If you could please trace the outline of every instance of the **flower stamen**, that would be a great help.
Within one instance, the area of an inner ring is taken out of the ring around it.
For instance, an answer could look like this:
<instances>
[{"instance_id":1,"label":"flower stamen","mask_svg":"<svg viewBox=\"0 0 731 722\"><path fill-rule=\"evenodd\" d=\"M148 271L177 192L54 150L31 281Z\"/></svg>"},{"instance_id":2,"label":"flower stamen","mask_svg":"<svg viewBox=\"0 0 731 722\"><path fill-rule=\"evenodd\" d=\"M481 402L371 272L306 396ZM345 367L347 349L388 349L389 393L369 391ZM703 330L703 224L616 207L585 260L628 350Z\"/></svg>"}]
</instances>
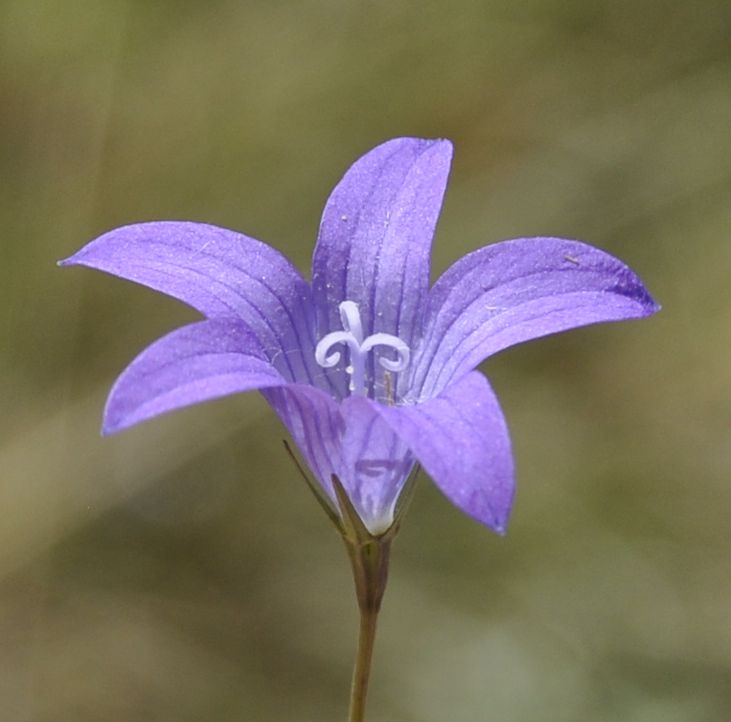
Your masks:
<instances>
[{"instance_id":1,"label":"flower stamen","mask_svg":"<svg viewBox=\"0 0 731 722\"><path fill-rule=\"evenodd\" d=\"M315 350L315 357L318 364L324 368L331 368L338 364L341 358L341 351L330 352L333 346L344 343L349 349L349 363L345 370L350 376L349 389L352 394L367 396L365 373L367 355L377 346L386 346L397 352L396 360L379 356L378 363L388 372L400 372L408 366L410 359L410 348L397 336L379 332L364 338L362 324L358 305L351 301L344 301L339 306L341 321L344 330L332 332L323 337L318 343Z\"/></svg>"}]
</instances>

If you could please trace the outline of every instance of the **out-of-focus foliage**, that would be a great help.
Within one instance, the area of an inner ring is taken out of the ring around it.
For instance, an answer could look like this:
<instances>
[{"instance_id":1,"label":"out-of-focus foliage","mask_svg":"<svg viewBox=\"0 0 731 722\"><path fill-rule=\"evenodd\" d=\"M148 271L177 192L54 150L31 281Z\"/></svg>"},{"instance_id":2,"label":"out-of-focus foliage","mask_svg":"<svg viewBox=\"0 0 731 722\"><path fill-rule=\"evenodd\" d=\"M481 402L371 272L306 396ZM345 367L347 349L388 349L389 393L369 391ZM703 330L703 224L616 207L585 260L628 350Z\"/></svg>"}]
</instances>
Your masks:
<instances>
[{"instance_id":1,"label":"out-of-focus foliage","mask_svg":"<svg viewBox=\"0 0 731 722\"><path fill-rule=\"evenodd\" d=\"M5 0L0 5L0 399L0 716L9 722L343 720L355 631L354 598L343 549L282 451L280 424L257 395L235 397L184 411L105 440L97 435L105 394L116 375L147 342L196 316L170 299L88 270L58 270L53 263L109 227L149 219L195 219L232 227L274 244L306 269L325 196L350 162L379 141L402 134L450 137L457 146L453 176L436 241L435 270L477 246L518 235L553 234L584 239L622 257L639 271L665 309L650 321L586 329L511 350L485 364L509 416L518 461L519 492L509 536L501 540L459 514L423 479L396 548L375 660L370 719L404 722L579 722L727 722L731 714L731 254L730 13L727 1L427 0L348 0L189 2Z\"/></svg>"}]
</instances>

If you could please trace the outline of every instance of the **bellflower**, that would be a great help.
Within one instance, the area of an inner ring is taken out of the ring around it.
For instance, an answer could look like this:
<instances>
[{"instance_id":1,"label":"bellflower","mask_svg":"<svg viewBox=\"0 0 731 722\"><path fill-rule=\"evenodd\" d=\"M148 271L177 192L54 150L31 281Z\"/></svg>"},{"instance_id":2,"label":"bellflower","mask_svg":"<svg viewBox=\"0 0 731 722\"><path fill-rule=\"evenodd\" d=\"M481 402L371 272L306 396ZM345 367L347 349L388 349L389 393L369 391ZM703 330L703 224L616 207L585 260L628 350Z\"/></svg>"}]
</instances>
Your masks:
<instances>
[{"instance_id":1,"label":"bellflower","mask_svg":"<svg viewBox=\"0 0 731 722\"><path fill-rule=\"evenodd\" d=\"M549 237L525 238L488 245L461 258L429 288L430 247L448 177L453 146L447 141L399 138L380 145L358 160L334 189L325 207L313 256L311 284L277 250L245 235L198 222L151 222L122 227L102 235L61 264L89 266L139 283L182 300L206 318L176 330L146 348L117 379L106 405L102 432L112 433L173 409L237 392L259 389L280 417L336 509L335 474L364 525L375 535L393 524L395 506L412 466L418 461L449 500L461 510L499 533L504 533L514 494L513 458L505 419L487 379L474 369L482 360L514 344L586 324L644 317L659 309L636 274L616 258L581 242Z\"/></svg>"}]
</instances>

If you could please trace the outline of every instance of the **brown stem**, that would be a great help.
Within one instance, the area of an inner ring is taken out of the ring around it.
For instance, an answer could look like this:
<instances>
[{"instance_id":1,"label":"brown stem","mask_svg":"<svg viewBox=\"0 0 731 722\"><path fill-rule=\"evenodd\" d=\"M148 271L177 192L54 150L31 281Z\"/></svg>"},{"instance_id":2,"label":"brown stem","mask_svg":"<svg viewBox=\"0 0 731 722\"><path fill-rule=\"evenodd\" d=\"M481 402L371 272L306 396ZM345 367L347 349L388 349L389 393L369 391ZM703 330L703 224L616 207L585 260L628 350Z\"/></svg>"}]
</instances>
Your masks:
<instances>
[{"instance_id":1,"label":"brown stem","mask_svg":"<svg viewBox=\"0 0 731 722\"><path fill-rule=\"evenodd\" d=\"M390 551L390 539L372 537L369 541L354 544L346 539L346 545L351 560L360 613L359 639L352 680L350 703L349 722L364 722L366 701L378 616L387 580Z\"/></svg>"},{"instance_id":2,"label":"brown stem","mask_svg":"<svg viewBox=\"0 0 731 722\"><path fill-rule=\"evenodd\" d=\"M361 613L358 649L353 672L350 701L349 722L365 722L365 711L372 656L375 638L377 614L369 614Z\"/></svg>"},{"instance_id":3,"label":"brown stem","mask_svg":"<svg viewBox=\"0 0 731 722\"><path fill-rule=\"evenodd\" d=\"M389 529L380 534L374 534L364 524L337 476L333 475L331 479L341 514L338 525L351 562L360 614L359 641L354 668L351 692L349 722L364 722L365 708L378 615L387 582L391 543L400 526L397 520Z\"/></svg>"}]
</instances>

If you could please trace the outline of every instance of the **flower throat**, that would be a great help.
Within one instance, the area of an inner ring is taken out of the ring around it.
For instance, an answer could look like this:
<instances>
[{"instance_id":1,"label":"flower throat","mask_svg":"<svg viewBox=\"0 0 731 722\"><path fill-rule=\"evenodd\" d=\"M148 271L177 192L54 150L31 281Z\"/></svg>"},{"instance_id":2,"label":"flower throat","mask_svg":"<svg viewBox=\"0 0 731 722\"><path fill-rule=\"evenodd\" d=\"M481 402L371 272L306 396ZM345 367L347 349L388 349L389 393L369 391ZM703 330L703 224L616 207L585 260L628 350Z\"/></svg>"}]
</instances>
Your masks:
<instances>
[{"instance_id":1,"label":"flower throat","mask_svg":"<svg viewBox=\"0 0 731 722\"><path fill-rule=\"evenodd\" d=\"M360 313L357 303L350 301L345 301L339 304L339 310L343 330L329 333L318 342L315 351L315 358L318 364L324 368L331 368L337 365L341 358L341 351L330 352L334 345L343 344L347 346L349 355L349 363L345 370L350 377L349 390L351 394L367 396L367 387L365 369L368 355L377 346L383 346L393 349L396 353L395 361L379 355L378 362L388 372L400 372L408 366L410 359L410 350L407 344L395 335L384 333L375 333L364 338Z\"/></svg>"}]
</instances>

